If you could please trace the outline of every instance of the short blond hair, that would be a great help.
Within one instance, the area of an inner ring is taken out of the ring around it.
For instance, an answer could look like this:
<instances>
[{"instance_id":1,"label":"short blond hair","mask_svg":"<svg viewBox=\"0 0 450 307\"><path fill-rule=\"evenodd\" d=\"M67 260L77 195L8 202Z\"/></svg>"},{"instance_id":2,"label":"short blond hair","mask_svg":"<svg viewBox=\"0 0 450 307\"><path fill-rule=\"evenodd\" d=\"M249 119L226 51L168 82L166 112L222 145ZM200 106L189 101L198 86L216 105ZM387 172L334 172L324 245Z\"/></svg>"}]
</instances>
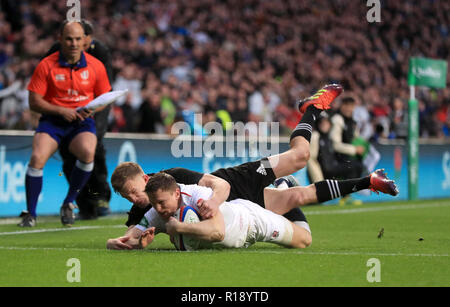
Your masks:
<instances>
[{"instance_id":1,"label":"short blond hair","mask_svg":"<svg viewBox=\"0 0 450 307\"><path fill-rule=\"evenodd\" d=\"M124 185L128 180L133 178L138 175L146 175L142 169L139 164L132 162L123 162L117 166L112 174L111 179L111 184L113 188L114 192L119 193Z\"/></svg>"}]
</instances>

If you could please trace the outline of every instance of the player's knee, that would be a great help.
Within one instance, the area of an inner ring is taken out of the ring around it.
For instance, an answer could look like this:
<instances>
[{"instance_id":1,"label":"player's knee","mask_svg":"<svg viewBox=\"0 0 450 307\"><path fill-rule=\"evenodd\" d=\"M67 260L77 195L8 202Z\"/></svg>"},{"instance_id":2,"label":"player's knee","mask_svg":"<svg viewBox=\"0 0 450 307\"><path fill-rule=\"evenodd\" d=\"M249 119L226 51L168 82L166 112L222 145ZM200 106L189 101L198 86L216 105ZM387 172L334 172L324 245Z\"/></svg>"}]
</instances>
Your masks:
<instances>
[{"instance_id":1,"label":"player's knee","mask_svg":"<svg viewBox=\"0 0 450 307\"><path fill-rule=\"evenodd\" d=\"M312 243L312 237L310 233L308 231L307 235L306 233L303 239L304 248L309 247Z\"/></svg>"},{"instance_id":2,"label":"player's knee","mask_svg":"<svg viewBox=\"0 0 450 307\"><path fill-rule=\"evenodd\" d=\"M294 151L295 154L293 156L293 164L294 164L296 169L303 169L306 165L308 161L310 156L310 152L308 148L302 148Z\"/></svg>"},{"instance_id":3,"label":"player's knee","mask_svg":"<svg viewBox=\"0 0 450 307\"><path fill-rule=\"evenodd\" d=\"M297 248L303 249L309 247L312 243L312 237L310 233L306 231L305 231L304 235L297 241L294 247Z\"/></svg>"},{"instance_id":4,"label":"player's knee","mask_svg":"<svg viewBox=\"0 0 450 307\"><path fill-rule=\"evenodd\" d=\"M85 147L83 148L79 148L76 153L74 153L78 160L83 162L84 163L90 163L94 160L95 152L95 148L94 150L91 148Z\"/></svg>"},{"instance_id":5,"label":"player's knee","mask_svg":"<svg viewBox=\"0 0 450 307\"><path fill-rule=\"evenodd\" d=\"M29 165L29 166L33 168L40 169L44 168L46 161L47 160L43 158L43 156L36 152L33 152L30 158Z\"/></svg>"},{"instance_id":6,"label":"player's knee","mask_svg":"<svg viewBox=\"0 0 450 307\"><path fill-rule=\"evenodd\" d=\"M306 195L305 190L304 188L297 188L295 192L296 192L293 197L295 198L294 201L295 204L298 208L298 206L302 206L306 204L307 204L307 199Z\"/></svg>"}]
</instances>

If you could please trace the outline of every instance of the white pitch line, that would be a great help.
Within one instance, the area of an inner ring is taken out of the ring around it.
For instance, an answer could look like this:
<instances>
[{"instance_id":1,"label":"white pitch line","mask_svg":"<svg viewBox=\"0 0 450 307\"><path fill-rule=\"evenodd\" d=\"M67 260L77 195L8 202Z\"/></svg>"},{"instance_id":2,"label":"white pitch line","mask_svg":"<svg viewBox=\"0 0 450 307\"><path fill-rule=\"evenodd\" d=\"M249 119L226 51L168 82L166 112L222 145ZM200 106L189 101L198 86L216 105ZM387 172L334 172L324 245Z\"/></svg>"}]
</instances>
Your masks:
<instances>
[{"instance_id":1,"label":"white pitch line","mask_svg":"<svg viewBox=\"0 0 450 307\"><path fill-rule=\"evenodd\" d=\"M236 253L269 254L283 254L312 255L322 255L345 256L376 256L383 257L381 256L394 257L449 257L449 254L432 254L410 253L412 254L404 253L374 253L366 252L368 253L354 252L336 252L332 251L324 252L305 252L301 251L297 252L287 251L253 250L237 249L232 249L228 250L226 249L214 250L208 249L210 250L204 250L190 251L185 253L198 253L216 251L230 253ZM0 250L32 250L55 251L85 251L89 252L96 251L109 251L106 249L73 248L69 248L60 247L62 248L46 247L26 247L4 246L0 246ZM162 253L184 253L174 249L174 250L147 249L141 252ZM120 251L113 251L116 252L122 252ZM123 251L125 253L128 251Z\"/></svg>"},{"instance_id":2,"label":"white pitch line","mask_svg":"<svg viewBox=\"0 0 450 307\"><path fill-rule=\"evenodd\" d=\"M422 209L427 208L447 207L450 206L450 203L433 203L429 204L405 205L397 205L376 207L366 208L354 208L346 209L324 210L320 210L310 211L306 210L304 211L305 215L316 215L339 214L350 214L357 213L376 212L396 210Z\"/></svg>"},{"instance_id":3,"label":"white pitch line","mask_svg":"<svg viewBox=\"0 0 450 307\"><path fill-rule=\"evenodd\" d=\"M0 246L0 250L33 250L52 251L105 251L106 249L97 249L79 248L67 248L63 247L59 248L49 247L27 247L7 246Z\"/></svg>"},{"instance_id":4,"label":"white pitch line","mask_svg":"<svg viewBox=\"0 0 450 307\"><path fill-rule=\"evenodd\" d=\"M82 226L66 228L58 228L42 229L30 230L20 231L6 232L2 232L1 231L0 236L11 235L33 234L36 233L57 232L67 231L80 230L98 229L109 228L127 228L123 225L111 225L109 226Z\"/></svg>"},{"instance_id":5,"label":"white pitch line","mask_svg":"<svg viewBox=\"0 0 450 307\"><path fill-rule=\"evenodd\" d=\"M368 253L352 252L335 252L331 251L327 252L306 252L298 251L293 254L308 255L338 255L347 256L395 256L418 257L449 257L449 254L424 254L416 253L412 254L400 253L374 253L366 252ZM278 254L286 254L282 251L254 251L255 253ZM252 250L248 252L253 252Z\"/></svg>"},{"instance_id":6,"label":"white pitch line","mask_svg":"<svg viewBox=\"0 0 450 307\"><path fill-rule=\"evenodd\" d=\"M421 209L426 208L430 208L445 207L450 206L450 203L433 203L429 204L397 205L366 208L337 209L333 210L323 210L309 211L305 210L306 216L313 215L341 214L351 214L358 213L375 212L397 210ZM9 235L15 235L36 233L55 232L65 231L80 230L96 229L107 228L117 228L126 227L123 225L112 225L110 226L84 226L65 228L59 228L43 229L20 231L8 232L4 232L0 233L0 236Z\"/></svg>"}]
</instances>

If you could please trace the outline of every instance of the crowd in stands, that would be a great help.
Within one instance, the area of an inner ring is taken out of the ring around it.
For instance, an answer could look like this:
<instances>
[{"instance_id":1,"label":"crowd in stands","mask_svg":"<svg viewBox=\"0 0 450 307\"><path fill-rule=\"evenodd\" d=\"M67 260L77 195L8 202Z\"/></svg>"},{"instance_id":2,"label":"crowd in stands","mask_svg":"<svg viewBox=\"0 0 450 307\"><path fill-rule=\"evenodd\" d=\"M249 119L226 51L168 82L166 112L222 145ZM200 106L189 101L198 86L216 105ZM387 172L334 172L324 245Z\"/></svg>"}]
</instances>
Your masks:
<instances>
[{"instance_id":1,"label":"crowd in stands","mask_svg":"<svg viewBox=\"0 0 450 307\"><path fill-rule=\"evenodd\" d=\"M450 56L450 2L435 0L381 1L381 22L369 23L365 17L369 8L365 1L343 0L180 0L176 1L158 0L81 0L82 16L94 24L94 37L107 44L112 54L114 75L113 89L129 89L129 94L114 105L109 118L109 132L137 132L170 133L173 122L184 120L194 126L211 121L228 122L279 122L284 135L297 125L300 114L295 109L295 100L308 96L327 83L336 82L344 86L346 95L354 95L358 104L355 114L356 120L369 125L367 138L406 138L409 89L407 82L409 57L418 56L448 60ZM67 15L66 1L56 0L41 1L37 0L0 0L0 129L33 129L36 119L28 109L28 94L26 87L36 65L57 38L58 26ZM440 90L419 88L417 92L419 103L420 133L421 137L450 137L450 89Z\"/></svg>"}]
</instances>

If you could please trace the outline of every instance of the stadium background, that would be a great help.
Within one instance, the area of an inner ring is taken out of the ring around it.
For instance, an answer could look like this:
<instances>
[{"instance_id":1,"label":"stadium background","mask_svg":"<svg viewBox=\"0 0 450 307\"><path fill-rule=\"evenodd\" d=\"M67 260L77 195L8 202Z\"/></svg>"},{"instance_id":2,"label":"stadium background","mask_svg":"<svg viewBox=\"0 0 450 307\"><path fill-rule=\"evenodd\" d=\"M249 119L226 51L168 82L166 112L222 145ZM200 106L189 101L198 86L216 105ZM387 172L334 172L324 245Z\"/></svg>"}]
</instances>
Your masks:
<instances>
[{"instance_id":1,"label":"stadium background","mask_svg":"<svg viewBox=\"0 0 450 307\"><path fill-rule=\"evenodd\" d=\"M114 74L113 89L130 89L130 94L115 104L109 118L109 131L169 134L173 123L179 120L190 121L193 113L203 113L202 122L230 119L235 122L280 122L282 134L286 136L297 123L299 114L293 109L295 100L309 95L325 83L336 82L343 84L347 94L355 95L358 102L355 118L360 126L366 127L367 137L380 149L386 143L379 166L385 166L399 183L402 193L399 198L405 199L406 174L404 141L407 135L408 59L413 56L449 59L449 45L450 3L443 1L381 1L381 23L370 23L365 19L368 9L366 1L265 1L243 0L218 1L214 0L184 1L90 1L82 0L82 16L94 23L94 36L107 44L112 51ZM26 86L39 59L55 41L58 27L67 11L66 1L16 1L2 0L0 16L0 130L33 130L37 117L29 111ZM420 169L420 197L448 197L450 192L450 146L450 90L448 86L443 91L418 87L420 134L422 138ZM1 137L2 207L0 215L12 215L11 206L19 213L24 205L21 165L25 165L29 155L26 143L20 143L21 137ZM66 183L60 173L60 163L57 156L46 170L46 187L54 197L38 207L39 213L52 213L59 205L59 196L51 187ZM179 162L156 154L165 146L161 140L158 148L152 145L137 150L142 163L150 169L179 166ZM111 172L119 158L119 144L110 148L108 167ZM203 161L196 161L191 168L206 172ZM112 207L120 211L126 210L112 198ZM297 175L306 184L304 172ZM218 111L225 111L228 116L222 117ZM13 191L18 191L16 200Z\"/></svg>"}]
</instances>

